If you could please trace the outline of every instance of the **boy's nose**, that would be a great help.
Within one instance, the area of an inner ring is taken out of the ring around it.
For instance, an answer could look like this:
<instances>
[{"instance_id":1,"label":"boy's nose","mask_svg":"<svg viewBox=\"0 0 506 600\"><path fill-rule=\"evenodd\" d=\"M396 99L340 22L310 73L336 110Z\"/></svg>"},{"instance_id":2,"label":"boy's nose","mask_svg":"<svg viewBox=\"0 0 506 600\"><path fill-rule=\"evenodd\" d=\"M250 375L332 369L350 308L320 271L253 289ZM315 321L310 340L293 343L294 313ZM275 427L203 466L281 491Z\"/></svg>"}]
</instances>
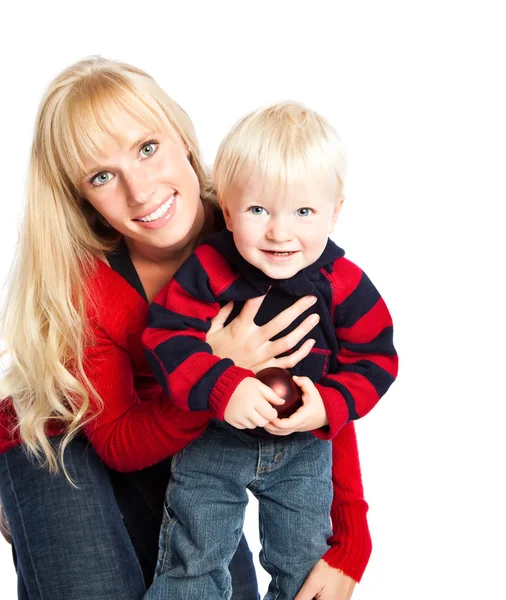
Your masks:
<instances>
[{"instance_id":1,"label":"boy's nose","mask_svg":"<svg viewBox=\"0 0 506 600\"><path fill-rule=\"evenodd\" d=\"M288 222L284 219L280 218L275 218L270 220L266 233L266 238L272 241L278 242L282 242L289 241L293 236L291 229Z\"/></svg>"}]
</instances>

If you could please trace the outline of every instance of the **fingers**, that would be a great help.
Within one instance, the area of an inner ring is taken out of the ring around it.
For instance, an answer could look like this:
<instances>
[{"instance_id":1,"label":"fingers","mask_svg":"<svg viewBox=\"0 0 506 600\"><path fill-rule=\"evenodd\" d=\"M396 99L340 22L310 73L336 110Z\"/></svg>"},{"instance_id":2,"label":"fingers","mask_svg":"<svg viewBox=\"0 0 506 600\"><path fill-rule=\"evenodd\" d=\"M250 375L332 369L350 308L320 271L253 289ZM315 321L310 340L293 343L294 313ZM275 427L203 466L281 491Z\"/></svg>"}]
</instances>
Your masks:
<instances>
[{"instance_id":1,"label":"fingers","mask_svg":"<svg viewBox=\"0 0 506 600\"><path fill-rule=\"evenodd\" d=\"M316 303L316 297L312 296L307 296L300 299L291 306L286 309L260 328L265 335L265 339L271 339L292 324L294 320L302 314L306 310ZM306 318L295 331L298 331L304 324L305 333L299 336L298 339L299 340L312 329L317 322L316 320L310 327Z\"/></svg>"},{"instance_id":2,"label":"fingers","mask_svg":"<svg viewBox=\"0 0 506 600\"><path fill-rule=\"evenodd\" d=\"M285 436L298 431L305 430L304 426L307 420L307 410L303 407L301 407L292 415L288 418L276 418L271 420L268 424L264 426L268 432L278 436Z\"/></svg>"},{"instance_id":3,"label":"fingers","mask_svg":"<svg viewBox=\"0 0 506 600\"><path fill-rule=\"evenodd\" d=\"M257 427L263 427L268 424L271 420L276 419L277 413L266 401L264 406L262 406L255 409L250 413L242 418L230 423L232 425L238 429L253 429Z\"/></svg>"},{"instance_id":4,"label":"fingers","mask_svg":"<svg viewBox=\"0 0 506 600\"><path fill-rule=\"evenodd\" d=\"M276 406L284 405L285 400L281 398L268 386L257 380L261 387L261 391L262 395L267 402Z\"/></svg>"},{"instance_id":5,"label":"fingers","mask_svg":"<svg viewBox=\"0 0 506 600\"><path fill-rule=\"evenodd\" d=\"M296 385L301 388L303 396L303 401L305 400L304 396L310 396L315 388L314 384L310 378L301 376L293 376L292 378Z\"/></svg>"},{"instance_id":6,"label":"fingers","mask_svg":"<svg viewBox=\"0 0 506 600\"><path fill-rule=\"evenodd\" d=\"M264 429L273 435L277 436L282 437L290 435L296 431L292 429L288 430L284 430L280 429L274 425L272 424L278 421L275 419L265 425L264 424Z\"/></svg>"},{"instance_id":7,"label":"fingers","mask_svg":"<svg viewBox=\"0 0 506 600\"><path fill-rule=\"evenodd\" d=\"M207 335L210 335L223 327L233 308L233 302L230 302L223 306L220 310L217 315L213 318L211 323L211 327Z\"/></svg>"},{"instance_id":8,"label":"fingers","mask_svg":"<svg viewBox=\"0 0 506 600\"><path fill-rule=\"evenodd\" d=\"M256 406L256 410L259 416L259 418L264 420L263 424L258 424L258 426L263 427L269 422L276 419L278 414L274 407L267 402L259 404L261 405Z\"/></svg>"},{"instance_id":9,"label":"fingers","mask_svg":"<svg viewBox=\"0 0 506 600\"><path fill-rule=\"evenodd\" d=\"M247 321L253 322L256 315L262 303L265 298L265 295L252 298L247 300L244 304L238 317Z\"/></svg>"},{"instance_id":10,"label":"fingers","mask_svg":"<svg viewBox=\"0 0 506 600\"><path fill-rule=\"evenodd\" d=\"M299 427L306 421L308 410L303 406L302 406L288 418L284 418L276 419L278 421L277 426L281 429L295 429Z\"/></svg>"},{"instance_id":11,"label":"fingers","mask_svg":"<svg viewBox=\"0 0 506 600\"><path fill-rule=\"evenodd\" d=\"M322 591L323 587L318 581L316 577L315 578L312 572L308 577L302 587L298 593L293 600L312 600Z\"/></svg>"},{"instance_id":12,"label":"fingers","mask_svg":"<svg viewBox=\"0 0 506 600\"><path fill-rule=\"evenodd\" d=\"M319 315L314 314L309 316L295 329L281 338L273 342L271 352L272 350L276 356L292 349L313 329L320 319ZM264 327L267 327L272 322L268 322Z\"/></svg>"},{"instance_id":13,"label":"fingers","mask_svg":"<svg viewBox=\"0 0 506 600\"><path fill-rule=\"evenodd\" d=\"M243 417L243 418L237 421L233 422L229 422L229 425L230 424L237 429L255 429L257 426L254 421L254 419L246 417Z\"/></svg>"},{"instance_id":14,"label":"fingers","mask_svg":"<svg viewBox=\"0 0 506 600\"><path fill-rule=\"evenodd\" d=\"M0 504L0 532L8 543L12 543L11 533L10 530L6 515L5 514L2 506Z\"/></svg>"},{"instance_id":15,"label":"fingers","mask_svg":"<svg viewBox=\"0 0 506 600\"><path fill-rule=\"evenodd\" d=\"M280 406L284 404L285 402L286 401L278 396L273 392L273 394L268 397L264 398L270 403L276 406Z\"/></svg>"},{"instance_id":16,"label":"fingers","mask_svg":"<svg viewBox=\"0 0 506 600\"><path fill-rule=\"evenodd\" d=\"M315 339L309 339L296 351L288 355L275 360L277 366L281 368L289 369L293 367L297 364L310 353L311 349L315 343Z\"/></svg>"}]
</instances>

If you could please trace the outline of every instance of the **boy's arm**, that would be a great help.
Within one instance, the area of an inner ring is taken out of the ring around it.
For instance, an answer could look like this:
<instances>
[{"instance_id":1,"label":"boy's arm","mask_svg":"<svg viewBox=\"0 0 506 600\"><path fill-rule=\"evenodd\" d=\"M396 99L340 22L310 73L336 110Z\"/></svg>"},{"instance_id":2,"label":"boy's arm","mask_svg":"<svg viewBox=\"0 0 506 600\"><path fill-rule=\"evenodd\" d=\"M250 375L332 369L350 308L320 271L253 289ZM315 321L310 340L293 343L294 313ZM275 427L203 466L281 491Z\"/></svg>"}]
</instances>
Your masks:
<instances>
[{"instance_id":1,"label":"boy's arm","mask_svg":"<svg viewBox=\"0 0 506 600\"><path fill-rule=\"evenodd\" d=\"M233 283L233 276L224 258L208 246L201 246L180 268L169 283L156 297L150 308L148 326L142 337L145 354L157 380L164 390L178 406L191 411L200 411L213 409L217 418L222 420L228 402L237 385L246 377L255 377L251 371L238 367L229 359L221 359L213 355L211 347L206 343L206 334L210 327L212 318L219 312L220 306L216 298L222 288Z\"/></svg>"},{"instance_id":2,"label":"boy's arm","mask_svg":"<svg viewBox=\"0 0 506 600\"><path fill-rule=\"evenodd\" d=\"M332 287L334 312L333 319L339 346L337 358L338 365L337 372L327 374L316 386L325 405L329 421L329 430L319 430L314 432L319 438L332 439L348 421L358 419L366 415L386 392L397 376L398 358L393 343L393 328L391 316L381 296L367 276L360 268L343 257L334 262L334 271L328 276Z\"/></svg>"}]
</instances>

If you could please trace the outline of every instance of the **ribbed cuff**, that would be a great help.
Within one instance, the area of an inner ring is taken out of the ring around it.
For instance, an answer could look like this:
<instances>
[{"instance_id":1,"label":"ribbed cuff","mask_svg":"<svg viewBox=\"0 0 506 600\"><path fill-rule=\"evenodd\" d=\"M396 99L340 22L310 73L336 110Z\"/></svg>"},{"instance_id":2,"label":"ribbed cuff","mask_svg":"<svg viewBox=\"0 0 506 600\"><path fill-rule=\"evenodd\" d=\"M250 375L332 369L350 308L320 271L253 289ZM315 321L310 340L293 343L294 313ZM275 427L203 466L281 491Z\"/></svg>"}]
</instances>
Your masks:
<instances>
[{"instance_id":1,"label":"ribbed cuff","mask_svg":"<svg viewBox=\"0 0 506 600\"><path fill-rule=\"evenodd\" d=\"M347 423L349 418L349 413L345 402L341 394L333 388L318 384L314 384L322 398L327 414L329 422L328 426L317 430L311 431L315 436L323 440L332 440Z\"/></svg>"},{"instance_id":2,"label":"ribbed cuff","mask_svg":"<svg viewBox=\"0 0 506 600\"><path fill-rule=\"evenodd\" d=\"M252 371L235 366L231 366L222 373L215 385L209 399L209 403L215 412L215 417L219 420L223 421L225 411L231 396L234 392L237 386L247 377L256 377Z\"/></svg>"},{"instance_id":3,"label":"ribbed cuff","mask_svg":"<svg viewBox=\"0 0 506 600\"><path fill-rule=\"evenodd\" d=\"M346 524L348 531L338 532L329 539L331 547L322 558L332 567L341 570L347 575L356 581L360 582L370 557L372 550L372 543L365 512L361 510L354 510L344 506L339 509L339 514L337 520L341 523Z\"/></svg>"}]
</instances>

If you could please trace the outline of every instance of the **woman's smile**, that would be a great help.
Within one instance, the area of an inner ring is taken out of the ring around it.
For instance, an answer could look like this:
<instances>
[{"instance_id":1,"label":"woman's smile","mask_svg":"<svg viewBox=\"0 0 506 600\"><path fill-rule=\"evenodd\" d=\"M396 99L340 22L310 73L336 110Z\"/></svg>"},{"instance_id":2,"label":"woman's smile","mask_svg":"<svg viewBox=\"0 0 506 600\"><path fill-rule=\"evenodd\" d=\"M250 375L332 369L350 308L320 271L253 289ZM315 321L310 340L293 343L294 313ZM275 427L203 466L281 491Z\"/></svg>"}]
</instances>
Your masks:
<instances>
[{"instance_id":1,"label":"woman's smile","mask_svg":"<svg viewBox=\"0 0 506 600\"><path fill-rule=\"evenodd\" d=\"M165 201L150 213L144 216L133 219L141 225L149 229L161 227L166 224L175 212L176 208L175 203L177 194L176 192L171 195L169 199Z\"/></svg>"}]
</instances>

